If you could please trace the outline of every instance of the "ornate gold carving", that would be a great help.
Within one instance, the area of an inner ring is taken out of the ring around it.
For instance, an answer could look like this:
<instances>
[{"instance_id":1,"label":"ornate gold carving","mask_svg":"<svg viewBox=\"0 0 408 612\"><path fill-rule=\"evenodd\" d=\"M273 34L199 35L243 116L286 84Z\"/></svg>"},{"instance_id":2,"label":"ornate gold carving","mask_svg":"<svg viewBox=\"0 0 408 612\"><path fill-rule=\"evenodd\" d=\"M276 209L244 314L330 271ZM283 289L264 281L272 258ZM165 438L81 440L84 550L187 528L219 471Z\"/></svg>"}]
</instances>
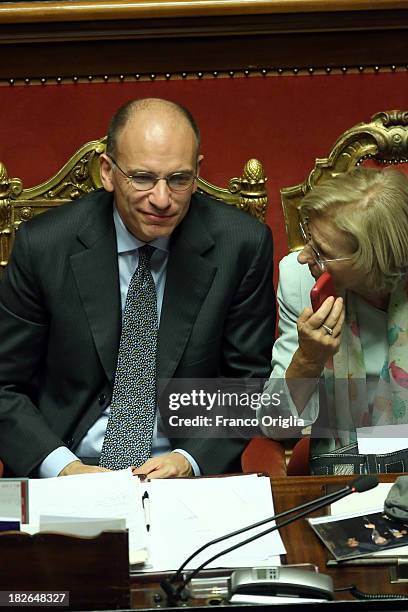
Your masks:
<instances>
[{"instance_id":1,"label":"ornate gold carving","mask_svg":"<svg viewBox=\"0 0 408 612\"><path fill-rule=\"evenodd\" d=\"M11 228L12 222L12 211L10 203L10 197L18 197L22 190L22 183L20 179L16 178L10 179L6 168L3 163L0 162L0 267L4 268L7 265L8 257L11 247L10 241L12 237L12 232Z\"/></svg>"},{"instance_id":2,"label":"ornate gold carving","mask_svg":"<svg viewBox=\"0 0 408 612\"><path fill-rule=\"evenodd\" d=\"M403 125L404 126L408 126L408 111L391 110L393 111L380 112L372 116L372 122L377 122L387 127Z\"/></svg>"},{"instance_id":3,"label":"ornate gold carving","mask_svg":"<svg viewBox=\"0 0 408 612\"><path fill-rule=\"evenodd\" d=\"M245 165L242 177L231 179L229 186L231 192L240 193L240 208L251 214L263 222L265 217L267 201L267 195L265 187L266 180L262 164L256 159L250 159Z\"/></svg>"},{"instance_id":4,"label":"ornate gold carving","mask_svg":"<svg viewBox=\"0 0 408 612\"><path fill-rule=\"evenodd\" d=\"M14 178L10 179L7 172L6 168L2 162L0 162L0 199L5 200L10 197L17 197L21 193L22 189L22 182L19 178Z\"/></svg>"},{"instance_id":5,"label":"ornate gold carving","mask_svg":"<svg viewBox=\"0 0 408 612\"><path fill-rule=\"evenodd\" d=\"M299 230L299 206L305 193L328 177L347 171L360 164L367 159L375 159L378 163L391 164L398 164L408 161L408 111L392 110L377 113L371 117L370 122L357 124L342 134L337 140L327 158L316 159L315 165L307 178L303 183L290 187L281 189L281 194L285 223L290 251L299 250L304 245Z\"/></svg>"},{"instance_id":6,"label":"ornate gold carving","mask_svg":"<svg viewBox=\"0 0 408 612\"><path fill-rule=\"evenodd\" d=\"M26 221L33 217L34 211L35 210L31 207L23 207L20 211L19 216L19 220L22 221Z\"/></svg>"},{"instance_id":7,"label":"ornate gold carving","mask_svg":"<svg viewBox=\"0 0 408 612\"><path fill-rule=\"evenodd\" d=\"M83 145L68 161L57 174L39 185L24 190L20 179L9 179L4 165L0 163L0 232L1 266L6 267L14 234L20 224L48 209L82 196L101 186L99 171L99 156L106 148L106 137ZM245 166L242 177L231 179L228 189L220 188L200 178L198 180L198 188L206 193L246 211L260 219L264 219L267 201L264 172L261 164L256 160L249 160Z\"/></svg>"},{"instance_id":8,"label":"ornate gold carving","mask_svg":"<svg viewBox=\"0 0 408 612\"><path fill-rule=\"evenodd\" d=\"M55 176L43 183L37 186L23 190L21 196L21 200L29 200L31 204L46 199L60 202L72 200L84 195L101 186L99 174L99 164L98 159L100 155L105 149L106 143L106 138L88 143L79 149Z\"/></svg>"},{"instance_id":9,"label":"ornate gold carving","mask_svg":"<svg viewBox=\"0 0 408 612\"><path fill-rule=\"evenodd\" d=\"M265 188L266 180L262 164L257 159L250 159L245 165L242 176L233 178L230 181L227 189L217 187L200 178L198 184L200 190L218 199L242 209L263 222L265 218L267 203L267 194Z\"/></svg>"}]
</instances>

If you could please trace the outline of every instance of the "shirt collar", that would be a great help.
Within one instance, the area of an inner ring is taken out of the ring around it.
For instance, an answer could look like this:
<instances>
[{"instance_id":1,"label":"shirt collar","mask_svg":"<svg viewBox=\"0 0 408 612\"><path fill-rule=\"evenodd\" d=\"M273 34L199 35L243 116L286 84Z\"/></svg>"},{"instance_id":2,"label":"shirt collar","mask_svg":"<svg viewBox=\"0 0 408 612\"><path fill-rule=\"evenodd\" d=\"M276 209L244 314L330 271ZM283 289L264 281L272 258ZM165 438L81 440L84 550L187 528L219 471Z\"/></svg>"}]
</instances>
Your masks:
<instances>
[{"instance_id":1,"label":"shirt collar","mask_svg":"<svg viewBox=\"0 0 408 612\"><path fill-rule=\"evenodd\" d=\"M117 239L117 248L118 254L134 251L139 248L147 244L135 237L126 227L118 212L116 205L114 203L113 216ZM170 235L166 237L160 237L148 243L152 246L167 253L169 252Z\"/></svg>"}]
</instances>

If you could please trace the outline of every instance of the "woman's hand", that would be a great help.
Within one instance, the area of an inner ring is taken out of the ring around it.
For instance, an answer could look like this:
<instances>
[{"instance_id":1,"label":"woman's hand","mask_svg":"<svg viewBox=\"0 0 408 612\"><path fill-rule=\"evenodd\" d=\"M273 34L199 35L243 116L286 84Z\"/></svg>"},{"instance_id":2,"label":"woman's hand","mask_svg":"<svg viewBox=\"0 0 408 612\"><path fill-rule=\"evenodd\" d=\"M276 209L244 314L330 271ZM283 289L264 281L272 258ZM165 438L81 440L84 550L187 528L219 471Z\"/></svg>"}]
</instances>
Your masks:
<instances>
[{"instance_id":1,"label":"woman's hand","mask_svg":"<svg viewBox=\"0 0 408 612\"><path fill-rule=\"evenodd\" d=\"M304 377L308 377L307 371L311 368L316 376L317 369L319 376L325 364L338 350L340 345L341 331L345 316L345 310L342 298L328 297L319 309L315 313L310 307L305 309L299 317L297 322L299 346L297 358L302 365L306 368Z\"/></svg>"},{"instance_id":2,"label":"woman's hand","mask_svg":"<svg viewBox=\"0 0 408 612\"><path fill-rule=\"evenodd\" d=\"M286 371L285 378L293 400L300 415L314 391L318 380L326 363L339 350L341 329L345 319L345 310L342 298L328 297L319 309L314 313L311 307L306 308L299 317L297 323L299 347L294 354L291 362Z\"/></svg>"}]
</instances>

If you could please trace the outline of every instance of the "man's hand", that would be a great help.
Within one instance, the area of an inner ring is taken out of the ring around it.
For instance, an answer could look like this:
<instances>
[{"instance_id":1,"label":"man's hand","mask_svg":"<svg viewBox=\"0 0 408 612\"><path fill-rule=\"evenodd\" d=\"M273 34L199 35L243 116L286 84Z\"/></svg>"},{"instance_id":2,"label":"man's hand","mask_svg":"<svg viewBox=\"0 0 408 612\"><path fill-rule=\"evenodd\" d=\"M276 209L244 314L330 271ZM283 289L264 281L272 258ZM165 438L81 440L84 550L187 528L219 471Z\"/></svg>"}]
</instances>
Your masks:
<instances>
[{"instance_id":1,"label":"man's hand","mask_svg":"<svg viewBox=\"0 0 408 612\"><path fill-rule=\"evenodd\" d=\"M149 459L143 465L138 468L133 468L132 471L134 475L144 474L150 479L193 476L193 471L191 465L187 459L182 454L177 452L173 452Z\"/></svg>"},{"instance_id":2,"label":"man's hand","mask_svg":"<svg viewBox=\"0 0 408 612\"><path fill-rule=\"evenodd\" d=\"M81 461L77 460L70 463L64 468L61 471L57 476L64 476L82 474L88 473L105 472L110 471L109 469L97 466L85 465Z\"/></svg>"}]
</instances>

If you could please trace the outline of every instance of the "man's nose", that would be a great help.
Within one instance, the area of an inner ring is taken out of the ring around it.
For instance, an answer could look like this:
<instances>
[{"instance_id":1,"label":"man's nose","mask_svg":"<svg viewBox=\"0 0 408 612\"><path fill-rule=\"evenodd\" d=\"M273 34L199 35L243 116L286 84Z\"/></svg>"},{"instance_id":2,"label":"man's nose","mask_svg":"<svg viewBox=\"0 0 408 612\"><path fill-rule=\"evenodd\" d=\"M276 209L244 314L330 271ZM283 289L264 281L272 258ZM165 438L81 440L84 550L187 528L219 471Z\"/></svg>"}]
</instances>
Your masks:
<instances>
[{"instance_id":1,"label":"man's nose","mask_svg":"<svg viewBox=\"0 0 408 612\"><path fill-rule=\"evenodd\" d=\"M168 186L165 178L160 178L156 183L151 192L149 199L151 203L155 206L159 208L164 209L170 206L171 202L171 192Z\"/></svg>"}]
</instances>

